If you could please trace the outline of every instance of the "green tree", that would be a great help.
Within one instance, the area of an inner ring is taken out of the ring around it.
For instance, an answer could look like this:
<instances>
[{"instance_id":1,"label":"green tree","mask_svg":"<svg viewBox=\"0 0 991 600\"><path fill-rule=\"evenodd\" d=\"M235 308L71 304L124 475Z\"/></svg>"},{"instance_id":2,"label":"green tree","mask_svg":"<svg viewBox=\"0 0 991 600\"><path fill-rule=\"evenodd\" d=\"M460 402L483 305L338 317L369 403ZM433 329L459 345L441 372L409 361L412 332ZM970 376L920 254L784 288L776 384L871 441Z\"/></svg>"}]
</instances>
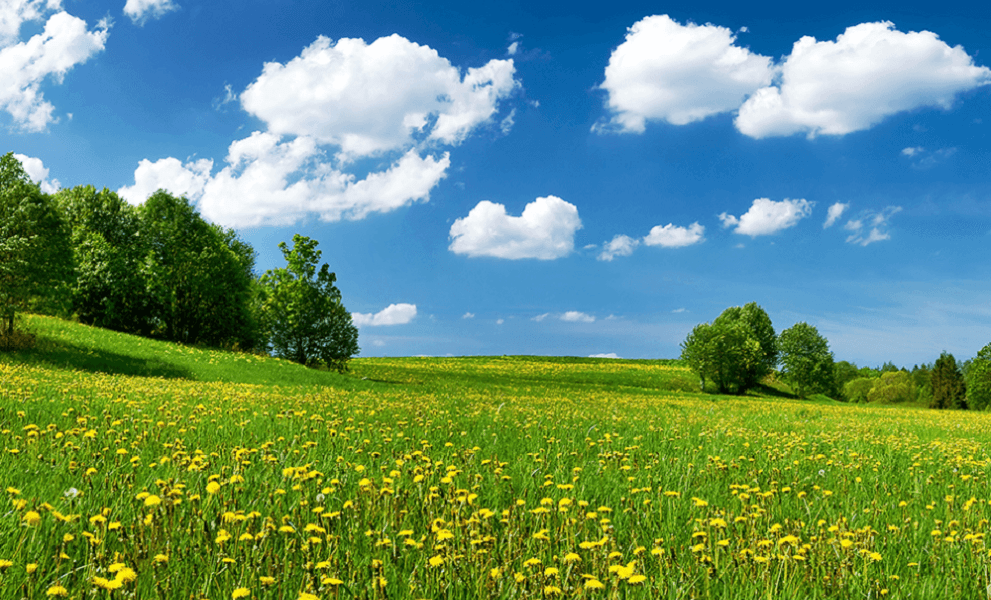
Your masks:
<instances>
[{"instance_id":1,"label":"green tree","mask_svg":"<svg viewBox=\"0 0 991 600\"><path fill-rule=\"evenodd\" d=\"M934 364L931 376L932 400L930 407L940 409L952 408L967 409L966 392L966 383L953 355L943 352Z\"/></svg>"},{"instance_id":2,"label":"green tree","mask_svg":"<svg viewBox=\"0 0 991 600\"><path fill-rule=\"evenodd\" d=\"M818 393L836 396L833 355L829 348L827 340L820 334L815 327L804 322L800 322L782 332L777 340L781 358L783 377L794 389L798 396L803 397Z\"/></svg>"},{"instance_id":3,"label":"green tree","mask_svg":"<svg viewBox=\"0 0 991 600\"><path fill-rule=\"evenodd\" d=\"M864 403L868 402L869 394L878 378L874 377L859 377L849 381L843 386L842 393L843 397L849 402L858 403Z\"/></svg>"},{"instance_id":4,"label":"green tree","mask_svg":"<svg viewBox=\"0 0 991 600\"><path fill-rule=\"evenodd\" d=\"M910 374L904 371L886 371L879 378L872 380L873 385L867 395L867 401L871 403L884 404L906 402L910 402L916 399L917 393Z\"/></svg>"},{"instance_id":5,"label":"green tree","mask_svg":"<svg viewBox=\"0 0 991 600\"><path fill-rule=\"evenodd\" d=\"M155 318L157 333L169 340L190 344L245 347L253 344L252 314L254 251L231 231L205 222L187 198L174 196L160 189L141 206L142 232L148 243L147 267L152 276L149 283L152 301L158 307Z\"/></svg>"},{"instance_id":6,"label":"green tree","mask_svg":"<svg viewBox=\"0 0 991 600\"><path fill-rule=\"evenodd\" d=\"M755 371L760 370L763 355L759 342L753 338L750 328L742 322L733 320L725 320L721 321L717 320L711 324L705 323L697 325L682 344L682 358L701 379L703 390L707 380L715 384L719 393L732 393L741 394L746 391Z\"/></svg>"},{"instance_id":7,"label":"green tree","mask_svg":"<svg viewBox=\"0 0 991 600\"><path fill-rule=\"evenodd\" d=\"M759 355L756 361L750 362L744 375L742 386L742 391L752 388L759 384L763 378L772 373L777 365L779 356L778 345L778 340L770 318L764 310L753 301L741 307L730 307L723 311L713 323L721 325L731 323L740 323L746 330L748 336L759 345Z\"/></svg>"},{"instance_id":8,"label":"green tree","mask_svg":"<svg viewBox=\"0 0 991 600\"><path fill-rule=\"evenodd\" d=\"M351 315L343 305L340 290L335 286L336 276L325 263L318 269L321 253L317 248L318 242L297 234L293 236L293 247L289 248L283 241L279 245L288 267L266 271L260 280L261 320L264 331L274 354L293 361L310 366L322 364L342 372L347 369L347 362L359 352L357 328L353 325Z\"/></svg>"},{"instance_id":9,"label":"green tree","mask_svg":"<svg viewBox=\"0 0 991 600\"><path fill-rule=\"evenodd\" d=\"M157 309L149 290L150 273L146 259L149 249L146 236L142 236L142 225L138 209L128 204L114 192L105 188L99 192L92 186L79 186L56 193L55 199L63 216L70 227L75 270L75 276L71 287L72 309L81 322L101 327L142 335L150 335Z\"/></svg>"},{"instance_id":10,"label":"green tree","mask_svg":"<svg viewBox=\"0 0 991 600\"><path fill-rule=\"evenodd\" d=\"M8 336L14 333L15 317L18 312L47 305L56 299L56 290L71 277L72 270L68 231L50 197L42 192L26 173L18 160L10 152L0 157L0 336Z\"/></svg>"},{"instance_id":11,"label":"green tree","mask_svg":"<svg viewBox=\"0 0 991 600\"><path fill-rule=\"evenodd\" d=\"M855 364L845 361L834 362L834 380L838 390L842 390L844 385L848 382L860 377L859 371Z\"/></svg>"},{"instance_id":12,"label":"green tree","mask_svg":"<svg viewBox=\"0 0 991 600\"><path fill-rule=\"evenodd\" d=\"M988 344L979 351L976 357L972 360L965 377L967 403L970 408L976 410L985 410L991 407L991 344Z\"/></svg>"}]
</instances>

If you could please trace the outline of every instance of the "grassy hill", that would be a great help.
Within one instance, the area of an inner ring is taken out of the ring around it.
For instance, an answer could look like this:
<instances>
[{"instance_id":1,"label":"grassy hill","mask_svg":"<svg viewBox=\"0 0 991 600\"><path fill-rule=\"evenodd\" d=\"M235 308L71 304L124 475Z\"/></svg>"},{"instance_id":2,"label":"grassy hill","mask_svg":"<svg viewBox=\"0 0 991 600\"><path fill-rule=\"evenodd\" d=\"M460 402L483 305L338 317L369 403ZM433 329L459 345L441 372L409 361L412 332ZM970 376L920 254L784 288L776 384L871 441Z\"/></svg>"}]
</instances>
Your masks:
<instances>
[{"instance_id":1,"label":"grassy hill","mask_svg":"<svg viewBox=\"0 0 991 600\"><path fill-rule=\"evenodd\" d=\"M309 370L277 359L178 346L31 316L40 343L31 351L0 355L0 495L0 600L41 597L182 599L481 598L976 598L986 594L991 563L990 533L991 415L799 401L782 396L725 397L699 394L694 378L677 362L531 357L357 359L348 375Z\"/></svg>"}]
</instances>

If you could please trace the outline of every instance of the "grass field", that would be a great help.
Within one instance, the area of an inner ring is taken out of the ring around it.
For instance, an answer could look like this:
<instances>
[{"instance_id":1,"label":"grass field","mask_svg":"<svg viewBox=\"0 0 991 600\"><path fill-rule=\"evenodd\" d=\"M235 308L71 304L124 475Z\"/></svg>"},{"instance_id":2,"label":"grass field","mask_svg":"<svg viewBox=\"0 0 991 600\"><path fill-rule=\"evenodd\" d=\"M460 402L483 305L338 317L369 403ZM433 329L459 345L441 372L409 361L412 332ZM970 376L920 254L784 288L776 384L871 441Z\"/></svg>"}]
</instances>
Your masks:
<instances>
[{"instance_id":1,"label":"grass field","mask_svg":"<svg viewBox=\"0 0 991 600\"><path fill-rule=\"evenodd\" d=\"M991 511L988 477L991 418L984 414L807 402L780 397L724 397L699 394L697 380L676 362L524 357L358 359L346 377L267 358L180 347L33 316L28 323L39 335L38 349L0 357L0 600L38 597L199 599L426 598L987 598L991 555L986 539Z\"/></svg>"}]
</instances>

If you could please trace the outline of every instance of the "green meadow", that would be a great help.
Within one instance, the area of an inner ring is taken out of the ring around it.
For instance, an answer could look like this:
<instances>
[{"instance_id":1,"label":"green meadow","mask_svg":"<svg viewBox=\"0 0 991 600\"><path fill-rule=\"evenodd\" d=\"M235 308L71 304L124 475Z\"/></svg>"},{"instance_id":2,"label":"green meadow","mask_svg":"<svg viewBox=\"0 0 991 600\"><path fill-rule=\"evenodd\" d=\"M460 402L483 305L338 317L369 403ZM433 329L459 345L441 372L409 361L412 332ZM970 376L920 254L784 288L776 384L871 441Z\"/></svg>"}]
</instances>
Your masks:
<instances>
[{"instance_id":1,"label":"green meadow","mask_svg":"<svg viewBox=\"0 0 991 600\"><path fill-rule=\"evenodd\" d=\"M695 377L677 361L531 357L354 359L348 374L314 370L274 358L173 345L39 316L25 322L38 338L34 349L0 354L0 600L41 597L202 599L459 598L975 598L988 596L991 555L986 541L991 509L988 480L991 419L986 414L796 400L780 385L742 396L701 394Z\"/></svg>"}]
</instances>

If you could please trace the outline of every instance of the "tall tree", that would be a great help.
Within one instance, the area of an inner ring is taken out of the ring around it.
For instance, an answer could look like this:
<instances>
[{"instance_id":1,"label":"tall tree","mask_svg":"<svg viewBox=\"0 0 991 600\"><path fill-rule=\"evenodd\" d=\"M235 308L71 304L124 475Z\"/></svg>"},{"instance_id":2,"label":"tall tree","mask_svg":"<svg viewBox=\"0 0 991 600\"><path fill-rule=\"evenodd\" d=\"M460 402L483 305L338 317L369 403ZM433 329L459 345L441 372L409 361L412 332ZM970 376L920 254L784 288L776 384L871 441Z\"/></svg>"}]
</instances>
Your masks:
<instances>
[{"instance_id":1,"label":"tall tree","mask_svg":"<svg viewBox=\"0 0 991 600\"><path fill-rule=\"evenodd\" d=\"M800 322L780 334L778 342L783 368L782 373L785 379L801 398L816 393L836 395L833 354L830 352L827 340L821 335L815 327L804 322Z\"/></svg>"},{"instance_id":2,"label":"tall tree","mask_svg":"<svg viewBox=\"0 0 991 600\"><path fill-rule=\"evenodd\" d=\"M966 387L967 403L970 408L976 410L985 410L991 407L991 343L981 349L973 360L966 374Z\"/></svg>"},{"instance_id":3,"label":"tall tree","mask_svg":"<svg viewBox=\"0 0 991 600\"><path fill-rule=\"evenodd\" d=\"M742 394L749 388L754 372L760 369L763 355L759 342L754 338L749 327L742 322L735 320L725 320L721 321L717 320L711 324L705 323L696 326L682 344L682 359L688 363L690 369L701 378L703 390L707 379L716 385L718 393L729 393Z\"/></svg>"},{"instance_id":4,"label":"tall tree","mask_svg":"<svg viewBox=\"0 0 991 600\"><path fill-rule=\"evenodd\" d=\"M43 306L55 296L56 289L71 277L72 270L68 231L52 201L29 177L18 160L10 152L0 157L0 335L8 335L14 332L16 313L32 307Z\"/></svg>"},{"instance_id":5,"label":"tall tree","mask_svg":"<svg viewBox=\"0 0 991 600\"><path fill-rule=\"evenodd\" d=\"M967 409L966 392L966 385L962 374L952 354L943 352L934 364L931 376L932 400L930 407L940 409L952 408Z\"/></svg>"},{"instance_id":6,"label":"tall tree","mask_svg":"<svg viewBox=\"0 0 991 600\"><path fill-rule=\"evenodd\" d=\"M92 186L79 186L56 193L55 199L63 216L70 227L75 269L76 274L71 289L73 311L83 323L146 336L151 333L158 308L149 291L150 274L146 260L149 249L146 236L142 236L140 215L136 208L128 204L114 192L105 188L99 192Z\"/></svg>"},{"instance_id":7,"label":"tall tree","mask_svg":"<svg viewBox=\"0 0 991 600\"><path fill-rule=\"evenodd\" d=\"M741 307L730 307L723 311L712 324L716 325L739 323L745 328L750 338L757 342L759 349L759 355L756 361L752 362L744 373L743 390L757 386L763 378L772 373L777 365L779 356L777 337L770 318L766 312L755 302L751 302Z\"/></svg>"},{"instance_id":8,"label":"tall tree","mask_svg":"<svg viewBox=\"0 0 991 600\"><path fill-rule=\"evenodd\" d=\"M343 305L340 290L335 286L336 276L326 263L318 267L321 255L315 240L297 234L293 236L293 247L289 248L284 241L278 245L287 263L286 268L268 270L260 279L261 320L273 352L277 355L302 364L313 366L322 363L339 371L346 370L348 361L359 352L357 328L353 325L351 315Z\"/></svg>"}]
</instances>

